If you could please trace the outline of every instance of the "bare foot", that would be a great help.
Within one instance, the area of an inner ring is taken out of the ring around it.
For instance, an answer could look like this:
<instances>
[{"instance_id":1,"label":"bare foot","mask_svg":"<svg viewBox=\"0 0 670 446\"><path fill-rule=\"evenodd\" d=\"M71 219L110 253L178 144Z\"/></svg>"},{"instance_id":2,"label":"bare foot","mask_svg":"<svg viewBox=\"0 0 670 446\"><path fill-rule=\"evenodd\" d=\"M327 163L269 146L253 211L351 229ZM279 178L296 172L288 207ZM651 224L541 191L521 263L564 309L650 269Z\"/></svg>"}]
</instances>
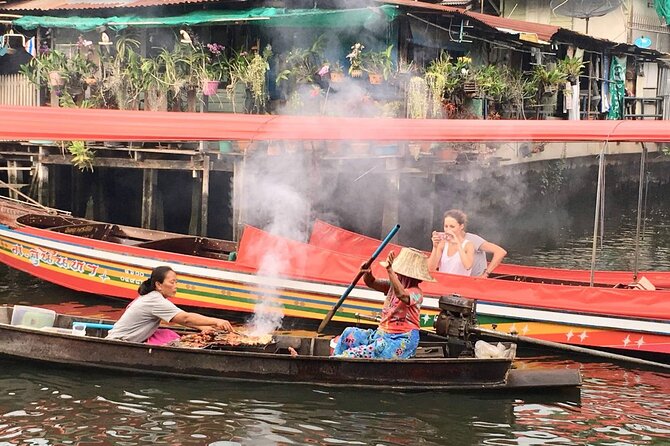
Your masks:
<instances>
[{"instance_id":1,"label":"bare foot","mask_svg":"<svg viewBox=\"0 0 670 446\"><path fill-rule=\"evenodd\" d=\"M288 349L289 353L291 357L296 357L298 356L298 352L292 347L289 346Z\"/></svg>"}]
</instances>

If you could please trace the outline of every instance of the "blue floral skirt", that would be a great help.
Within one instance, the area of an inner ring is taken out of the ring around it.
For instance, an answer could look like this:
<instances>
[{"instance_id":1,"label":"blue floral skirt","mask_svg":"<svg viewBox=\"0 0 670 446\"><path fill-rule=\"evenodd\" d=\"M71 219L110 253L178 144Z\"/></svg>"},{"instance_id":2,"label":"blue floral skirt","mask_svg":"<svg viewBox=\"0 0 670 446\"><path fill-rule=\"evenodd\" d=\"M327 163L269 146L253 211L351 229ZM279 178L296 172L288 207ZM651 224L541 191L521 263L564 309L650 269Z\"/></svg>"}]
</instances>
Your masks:
<instances>
[{"instance_id":1,"label":"blue floral skirt","mask_svg":"<svg viewBox=\"0 0 670 446\"><path fill-rule=\"evenodd\" d=\"M404 359L411 358L415 353L419 343L419 330L414 330L403 333L386 333L381 330L363 329L352 327L347 327L339 338L333 352L333 356L358 358L379 359Z\"/></svg>"}]
</instances>

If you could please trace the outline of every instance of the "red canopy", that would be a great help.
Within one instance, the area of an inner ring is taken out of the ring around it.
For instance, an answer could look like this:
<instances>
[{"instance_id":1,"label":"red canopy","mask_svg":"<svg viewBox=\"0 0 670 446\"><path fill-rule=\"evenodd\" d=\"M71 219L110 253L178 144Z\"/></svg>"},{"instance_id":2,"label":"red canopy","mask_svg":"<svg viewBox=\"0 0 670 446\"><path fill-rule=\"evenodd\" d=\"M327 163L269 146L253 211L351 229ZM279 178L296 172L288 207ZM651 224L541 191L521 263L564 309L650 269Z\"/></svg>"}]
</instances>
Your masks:
<instances>
[{"instance_id":1,"label":"red canopy","mask_svg":"<svg viewBox=\"0 0 670 446\"><path fill-rule=\"evenodd\" d=\"M328 117L210 113L158 112L38 107L20 107L0 106L0 140L75 140L98 141L184 141L207 140L323 140L432 141L624 141L654 142L670 141L670 122L659 120L606 121L468 120L428 119L420 120L378 118L344 118Z\"/></svg>"}]
</instances>

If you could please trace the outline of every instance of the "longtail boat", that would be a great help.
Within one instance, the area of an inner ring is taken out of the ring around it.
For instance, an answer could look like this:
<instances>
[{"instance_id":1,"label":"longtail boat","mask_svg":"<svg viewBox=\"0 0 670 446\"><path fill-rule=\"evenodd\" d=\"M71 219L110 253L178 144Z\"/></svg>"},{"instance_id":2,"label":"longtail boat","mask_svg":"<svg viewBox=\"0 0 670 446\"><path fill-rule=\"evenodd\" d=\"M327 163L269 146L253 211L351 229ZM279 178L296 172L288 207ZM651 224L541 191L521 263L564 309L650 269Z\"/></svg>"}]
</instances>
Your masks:
<instances>
[{"instance_id":1,"label":"longtail boat","mask_svg":"<svg viewBox=\"0 0 670 446\"><path fill-rule=\"evenodd\" d=\"M174 302L178 305L216 310L243 317L252 315L257 304L269 300L275 305L272 310L309 327L316 327L343 293L365 258L333 251L277 236L253 227L246 227L239 243L142 229L75 218L0 199L0 215L7 209L0 226L0 261L12 267L53 283L84 292L127 299L136 297L137 286L148 276L151 269L160 264L170 264L179 276L179 287ZM499 331L514 332L539 339L591 347L621 350L631 353L648 352L670 354L670 292L547 284L463 277L436 273L437 282L421 284L426 296L422 310L422 325L431 329L440 312L437 298L454 293L477 300L478 320L482 327L496 326ZM384 297L380 293L356 286L332 319L339 325L361 323L379 313ZM383 270L377 263L373 268L377 276L383 277ZM263 269L269 258L274 263L271 271Z\"/></svg>"},{"instance_id":2,"label":"longtail boat","mask_svg":"<svg viewBox=\"0 0 670 446\"><path fill-rule=\"evenodd\" d=\"M30 307L21 308L22 316L18 320L13 314L17 307L1 306L0 311L0 355L72 367L193 378L317 385L321 386L409 391L444 390L513 391L575 389L581 385L580 370L562 368L512 369L513 357L498 358L446 357L434 342L427 347L420 346L416 358L400 360L374 360L330 357L330 339L323 337L304 337L287 334L276 334L271 342L251 346L211 343L206 345L186 346L182 343L160 346L105 339L101 321L53 313L50 321L40 323L44 318L44 309L30 318ZM291 355L289 347L298 355ZM82 332L74 327L84 327Z\"/></svg>"},{"instance_id":3,"label":"longtail boat","mask_svg":"<svg viewBox=\"0 0 670 446\"><path fill-rule=\"evenodd\" d=\"M309 244L323 248L362 257L373 251L379 244L379 240L338 227L321 220L316 220L311 233ZM529 266L501 263L490 277L495 279L576 285L589 285L591 272L587 270L580 270ZM629 287L635 280L633 271L594 271L594 278L595 286L602 287L609 287L614 286L622 288ZM670 288L670 271L644 271L637 273L638 277L644 277L657 289L663 289ZM397 252L401 249L401 245L389 244L381 254L382 258L388 251L393 250Z\"/></svg>"}]
</instances>

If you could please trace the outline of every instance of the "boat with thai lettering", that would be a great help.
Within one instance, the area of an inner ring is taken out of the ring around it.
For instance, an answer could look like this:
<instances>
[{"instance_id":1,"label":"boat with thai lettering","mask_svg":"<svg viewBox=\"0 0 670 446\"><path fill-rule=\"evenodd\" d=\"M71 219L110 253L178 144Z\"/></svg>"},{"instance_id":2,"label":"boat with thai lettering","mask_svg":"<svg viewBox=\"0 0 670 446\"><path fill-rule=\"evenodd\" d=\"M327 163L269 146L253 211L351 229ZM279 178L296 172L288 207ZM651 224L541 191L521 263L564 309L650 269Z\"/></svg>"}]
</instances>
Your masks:
<instances>
[{"instance_id":1,"label":"boat with thai lettering","mask_svg":"<svg viewBox=\"0 0 670 446\"><path fill-rule=\"evenodd\" d=\"M498 358L456 357L447 355L445 346L435 342L420 345L417 356L411 359L377 360L331 357L330 338L279 333L275 334L271 341L256 345L237 345L229 343L212 343L200 344L177 341L165 346L105 339L105 328L110 322L60 314L38 308L1 306L0 311L0 355L48 364L87 369L97 369L178 377L293 384L403 391L450 390L491 391L542 391L578 389L581 384L581 375L578 369L555 368L513 369L514 355Z\"/></svg>"},{"instance_id":2,"label":"boat with thai lettering","mask_svg":"<svg viewBox=\"0 0 670 446\"><path fill-rule=\"evenodd\" d=\"M79 291L125 299L135 298L138 284L159 264L170 264L180 277L180 284L174 302L178 305L223 312L241 319L253 315L256 305L268 299L274 303L273 309L291 322L313 327L320 323L357 273L363 257L341 253L277 236L253 227L246 227L239 243L142 229L75 218L26 205L22 216L3 217L15 223L0 225L0 262L47 281ZM483 328L495 325L499 330L516 332L534 338L591 347L621 350L631 353L670 353L670 292L531 283L454 276L437 273L438 282L421 284L426 296L422 310L422 326L431 329L439 313L438 297L455 293L478 300L478 321ZM366 322L361 317L374 317L381 309L383 297L380 293L356 286L332 319L338 325ZM272 271L263 270L268 258L273 259ZM374 265L378 276L384 274L380 265ZM13 210L20 205L12 202Z\"/></svg>"}]
</instances>

